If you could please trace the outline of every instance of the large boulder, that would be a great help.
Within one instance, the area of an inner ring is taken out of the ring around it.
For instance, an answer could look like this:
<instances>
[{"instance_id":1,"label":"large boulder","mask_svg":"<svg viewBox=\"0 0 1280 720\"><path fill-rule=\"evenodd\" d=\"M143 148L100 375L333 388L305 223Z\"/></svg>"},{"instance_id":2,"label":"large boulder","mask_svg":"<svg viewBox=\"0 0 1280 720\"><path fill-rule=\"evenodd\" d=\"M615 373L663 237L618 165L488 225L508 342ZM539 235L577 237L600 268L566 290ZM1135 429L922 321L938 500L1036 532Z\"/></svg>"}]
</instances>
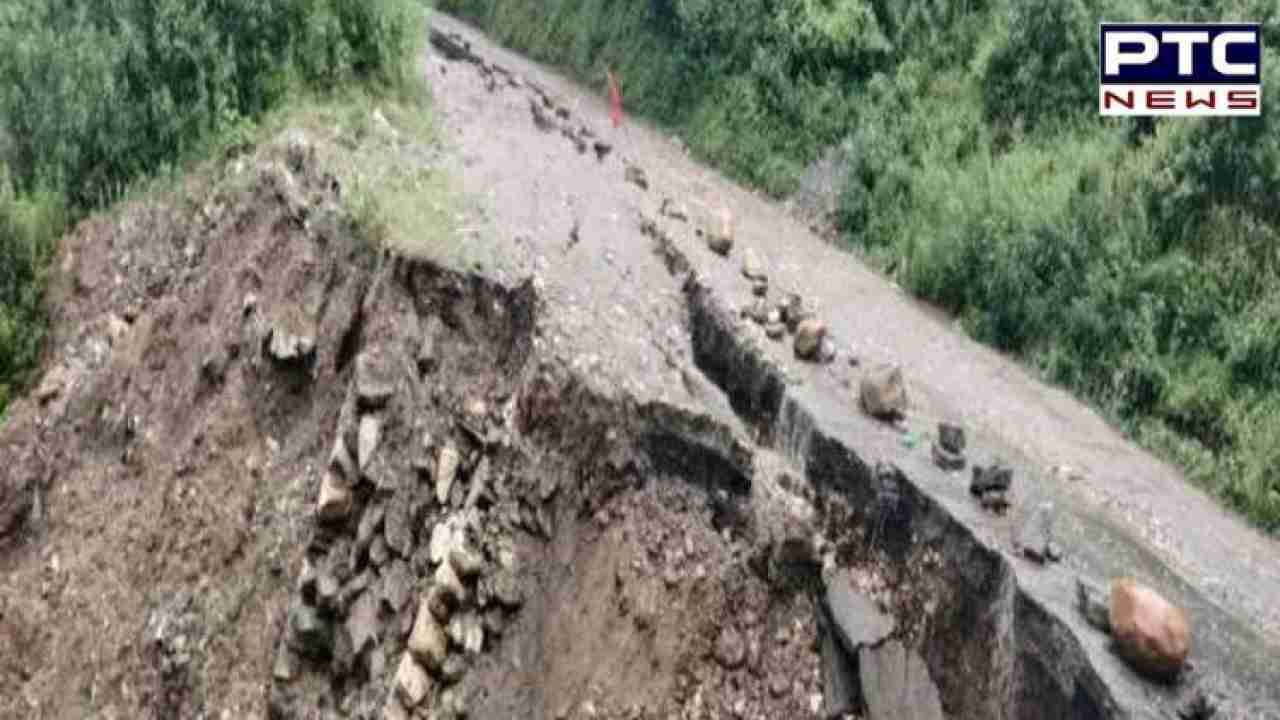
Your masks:
<instances>
[{"instance_id":1,"label":"large boulder","mask_svg":"<svg viewBox=\"0 0 1280 720\"><path fill-rule=\"evenodd\" d=\"M1153 590L1129 578L1121 578L1112 583L1109 612L1111 631L1120 655L1142 673L1159 680L1172 680L1181 672L1191 648L1190 625L1184 612Z\"/></svg>"}]
</instances>

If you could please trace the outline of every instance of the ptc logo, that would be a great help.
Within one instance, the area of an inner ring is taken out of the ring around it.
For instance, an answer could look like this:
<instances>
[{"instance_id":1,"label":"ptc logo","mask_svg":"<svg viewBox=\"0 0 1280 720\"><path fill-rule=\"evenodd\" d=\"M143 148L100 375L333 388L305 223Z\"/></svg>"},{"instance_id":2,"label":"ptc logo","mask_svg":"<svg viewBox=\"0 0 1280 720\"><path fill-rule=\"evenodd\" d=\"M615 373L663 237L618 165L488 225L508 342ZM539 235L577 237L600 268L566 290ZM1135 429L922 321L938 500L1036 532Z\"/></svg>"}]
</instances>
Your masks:
<instances>
[{"instance_id":1,"label":"ptc logo","mask_svg":"<svg viewBox=\"0 0 1280 720\"><path fill-rule=\"evenodd\" d=\"M1261 61L1262 53L1260 27L1255 23L1221 24L1164 24L1102 23L1100 35L1100 111L1102 116L1259 116L1261 112Z\"/></svg>"}]
</instances>

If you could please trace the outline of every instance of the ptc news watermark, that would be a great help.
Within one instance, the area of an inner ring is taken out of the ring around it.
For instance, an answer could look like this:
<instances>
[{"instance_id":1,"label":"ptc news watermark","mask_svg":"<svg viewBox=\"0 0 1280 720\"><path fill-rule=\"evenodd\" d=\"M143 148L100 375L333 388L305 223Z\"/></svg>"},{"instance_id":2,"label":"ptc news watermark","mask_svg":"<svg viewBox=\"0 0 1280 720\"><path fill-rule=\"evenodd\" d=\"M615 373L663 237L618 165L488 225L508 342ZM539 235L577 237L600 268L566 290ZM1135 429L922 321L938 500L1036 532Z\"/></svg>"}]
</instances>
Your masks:
<instances>
[{"instance_id":1,"label":"ptc news watermark","mask_svg":"<svg viewBox=\"0 0 1280 720\"><path fill-rule=\"evenodd\" d=\"M1186 23L1102 23L1100 33L1100 111L1102 116L1260 116L1262 107L1262 48L1260 26L1256 23L1190 24Z\"/></svg>"}]
</instances>

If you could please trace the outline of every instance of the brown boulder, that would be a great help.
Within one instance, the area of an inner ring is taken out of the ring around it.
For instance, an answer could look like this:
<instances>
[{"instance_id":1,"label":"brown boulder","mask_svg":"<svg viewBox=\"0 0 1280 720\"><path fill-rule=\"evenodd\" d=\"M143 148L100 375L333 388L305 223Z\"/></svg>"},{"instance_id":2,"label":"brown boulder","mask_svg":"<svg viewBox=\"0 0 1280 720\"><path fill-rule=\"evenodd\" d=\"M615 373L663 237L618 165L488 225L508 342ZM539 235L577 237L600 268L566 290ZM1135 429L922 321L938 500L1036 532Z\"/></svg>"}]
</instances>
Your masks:
<instances>
[{"instance_id":1,"label":"brown boulder","mask_svg":"<svg viewBox=\"0 0 1280 720\"><path fill-rule=\"evenodd\" d=\"M797 357L808 360L816 359L826 332L825 325L819 320L815 318L810 318L803 321L797 326L794 344L794 350Z\"/></svg>"},{"instance_id":2,"label":"brown boulder","mask_svg":"<svg viewBox=\"0 0 1280 720\"><path fill-rule=\"evenodd\" d=\"M1181 670L1189 654L1191 641L1189 622L1184 612L1154 591L1129 578L1123 578L1113 582L1110 599L1109 616L1112 634L1121 655L1142 673L1161 680L1173 679Z\"/></svg>"}]
</instances>

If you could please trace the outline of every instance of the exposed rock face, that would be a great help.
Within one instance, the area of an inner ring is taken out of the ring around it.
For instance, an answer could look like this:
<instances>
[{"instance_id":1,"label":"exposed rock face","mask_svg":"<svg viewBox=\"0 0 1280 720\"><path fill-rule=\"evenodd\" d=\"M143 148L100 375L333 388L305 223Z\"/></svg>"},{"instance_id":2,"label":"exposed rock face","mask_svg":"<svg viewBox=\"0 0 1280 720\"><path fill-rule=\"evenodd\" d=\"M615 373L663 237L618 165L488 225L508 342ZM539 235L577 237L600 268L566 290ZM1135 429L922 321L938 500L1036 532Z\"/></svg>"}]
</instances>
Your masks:
<instances>
[{"instance_id":1,"label":"exposed rock face","mask_svg":"<svg viewBox=\"0 0 1280 720\"><path fill-rule=\"evenodd\" d=\"M928 668L917 652L903 646L899 641L889 641L878 647L863 649L859 654L859 668L868 720L944 720L938 691L930 676Z\"/></svg>"},{"instance_id":2,"label":"exposed rock face","mask_svg":"<svg viewBox=\"0 0 1280 720\"><path fill-rule=\"evenodd\" d=\"M1109 619L1112 634L1120 654L1142 673L1159 680L1173 680L1181 671L1191 650L1190 626L1185 613L1153 590L1129 578L1115 580L1111 589Z\"/></svg>"},{"instance_id":3,"label":"exposed rock face","mask_svg":"<svg viewBox=\"0 0 1280 720\"><path fill-rule=\"evenodd\" d=\"M896 366L884 365L870 372L862 380L860 386L860 399L863 410L874 418L889 420L905 415L908 405L908 398L905 383L901 369Z\"/></svg>"},{"instance_id":4,"label":"exposed rock face","mask_svg":"<svg viewBox=\"0 0 1280 720\"><path fill-rule=\"evenodd\" d=\"M894 620L880 610L868 596L853 589L851 579L847 571L836 572L827 584L824 599L825 607L830 617L833 629L845 650L853 655L868 646L880 644L891 635L894 629Z\"/></svg>"}]
</instances>

